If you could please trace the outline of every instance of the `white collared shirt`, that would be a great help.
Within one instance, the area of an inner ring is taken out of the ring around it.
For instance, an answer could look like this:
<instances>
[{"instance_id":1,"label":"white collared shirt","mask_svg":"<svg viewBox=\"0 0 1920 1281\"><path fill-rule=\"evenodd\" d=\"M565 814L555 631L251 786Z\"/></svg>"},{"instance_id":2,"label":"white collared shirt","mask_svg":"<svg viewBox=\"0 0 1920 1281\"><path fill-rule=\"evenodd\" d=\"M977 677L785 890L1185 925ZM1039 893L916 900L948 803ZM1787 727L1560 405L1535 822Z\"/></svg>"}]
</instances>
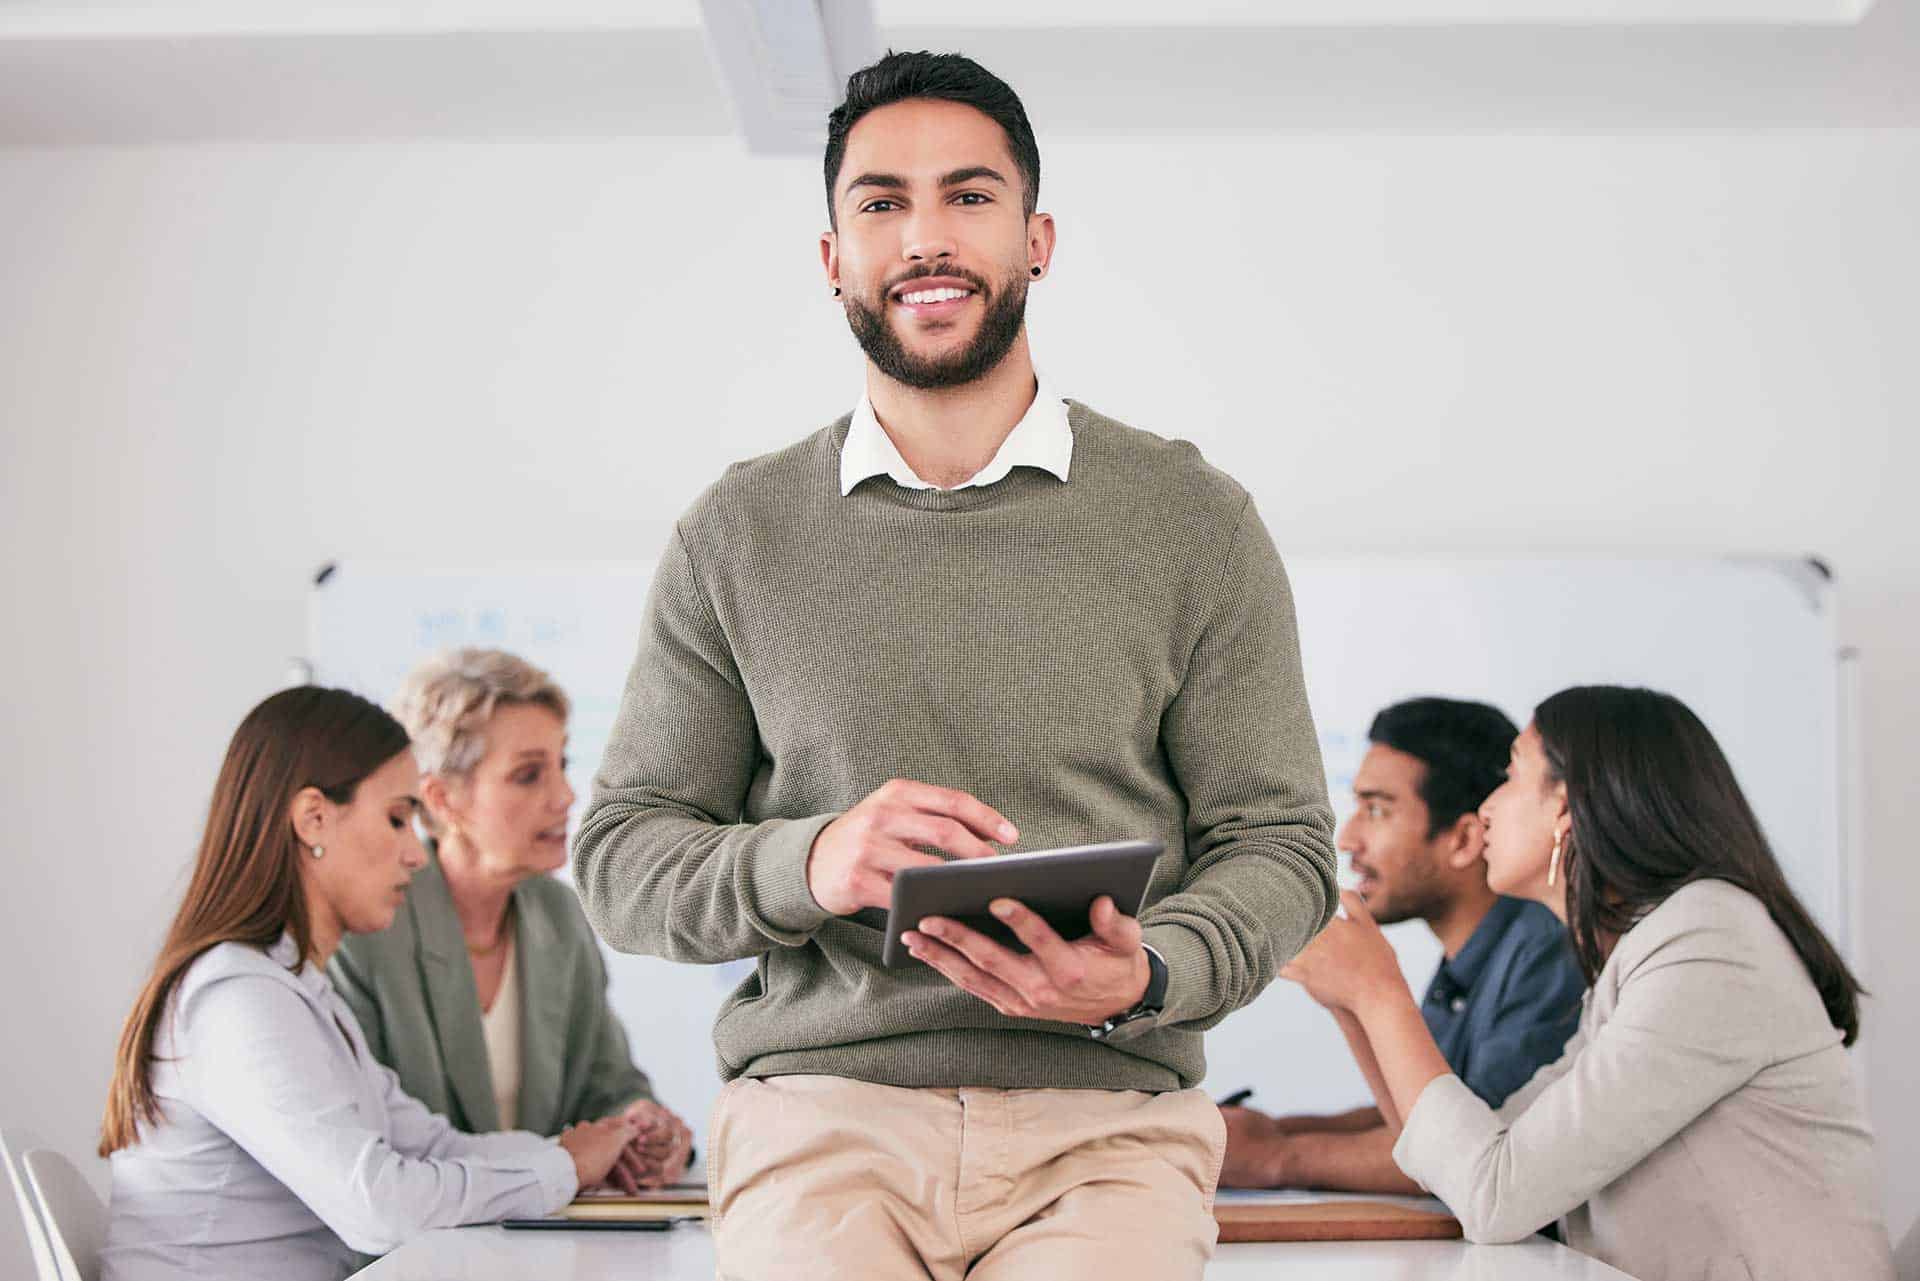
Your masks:
<instances>
[{"instance_id":1,"label":"white collared shirt","mask_svg":"<svg viewBox=\"0 0 1920 1281\"><path fill-rule=\"evenodd\" d=\"M1044 376L1037 378L1037 392L1030 407L983 469L954 489L991 485L1005 478L1016 465L1044 469L1063 482L1068 480L1074 443L1065 401L1055 395ZM864 390L853 415L841 453L840 483L843 496L864 480L882 473L904 488L919 490L939 489L913 472L879 422Z\"/></svg>"}]
</instances>

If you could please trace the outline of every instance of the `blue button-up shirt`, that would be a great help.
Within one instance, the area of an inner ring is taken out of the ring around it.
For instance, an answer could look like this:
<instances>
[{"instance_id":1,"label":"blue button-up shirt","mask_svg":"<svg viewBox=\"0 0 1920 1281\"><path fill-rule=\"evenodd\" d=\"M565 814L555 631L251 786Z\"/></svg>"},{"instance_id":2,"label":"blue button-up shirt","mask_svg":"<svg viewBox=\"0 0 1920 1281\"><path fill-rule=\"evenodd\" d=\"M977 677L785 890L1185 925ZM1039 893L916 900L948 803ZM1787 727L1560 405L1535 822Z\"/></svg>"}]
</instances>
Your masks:
<instances>
[{"instance_id":1,"label":"blue button-up shirt","mask_svg":"<svg viewBox=\"0 0 1920 1281\"><path fill-rule=\"evenodd\" d=\"M1490 1107L1497 1108L1541 1067L1556 1060L1577 1026L1585 984L1562 925L1545 906L1506 897L1499 898L1456 957L1441 961L1423 1001L1421 1013L1453 1072Z\"/></svg>"}]
</instances>

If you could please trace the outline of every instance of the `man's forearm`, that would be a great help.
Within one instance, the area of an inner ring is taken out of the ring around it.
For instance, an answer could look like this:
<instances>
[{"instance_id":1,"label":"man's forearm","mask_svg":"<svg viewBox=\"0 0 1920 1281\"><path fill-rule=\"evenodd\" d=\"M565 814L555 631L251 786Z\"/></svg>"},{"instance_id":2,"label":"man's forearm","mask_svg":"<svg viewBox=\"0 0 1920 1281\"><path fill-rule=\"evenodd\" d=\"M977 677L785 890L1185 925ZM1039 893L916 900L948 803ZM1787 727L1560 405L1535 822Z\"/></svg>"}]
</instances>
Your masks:
<instances>
[{"instance_id":1,"label":"man's forearm","mask_svg":"<svg viewBox=\"0 0 1920 1281\"><path fill-rule=\"evenodd\" d=\"M603 789L597 792L573 844L573 873L582 908L600 936L614 949L707 965L754 956L778 946L796 946L829 917L809 896L804 867L813 836L834 816L728 825L701 821L662 804L637 805L609 798Z\"/></svg>"},{"instance_id":2,"label":"man's forearm","mask_svg":"<svg viewBox=\"0 0 1920 1281\"><path fill-rule=\"evenodd\" d=\"M1204 1031L1257 997L1284 964L1309 942L1332 915L1338 899L1334 829L1318 742L1308 705L1290 589L1278 555L1250 498L1243 497L1209 603L1210 615L1188 660L1184 683L1161 717L1161 741L1170 770L1187 799L1188 867L1177 890L1140 913L1147 941L1167 960L1169 983L1164 1024Z\"/></svg>"},{"instance_id":3,"label":"man's forearm","mask_svg":"<svg viewBox=\"0 0 1920 1281\"><path fill-rule=\"evenodd\" d=\"M1263 1142L1262 1160L1254 1163L1260 1170L1259 1186L1418 1195L1422 1189L1395 1164L1392 1154L1397 1135L1381 1124L1365 1130L1304 1132L1281 1136Z\"/></svg>"},{"instance_id":4,"label":"man's forearm","mask_svg":"<svg viewBox=\"0 0 1920 1281\"><path fill-rule=\"evenodd\" d=\"M1315 822L1304 820L1298 824L1281 824L1281 834L1222 842L1194 862L1178 890L1141 911L1144 940L1162 955L1170 972L1164 1023L1205 1031L1255 998L1277 973L1278 963L1309 941L1331 910L1335 888L1330 855L1323 856Z\"/></svg>"},{"instance_id":5,"label":"man's forearm","mask_svg":"<svg viewBox=\"0 0 1920 1281\"><path fill-rule=\"evenodd\" d=\"M1364 1107L1340 1113L1327 1115L1300 1115L1275 1118L1274 1125L1282 1134L1328 1133L1353 1133L1373 1129L1384 1124L1382 1115L1377 1107Z\"/></svg>"}]
</instances>

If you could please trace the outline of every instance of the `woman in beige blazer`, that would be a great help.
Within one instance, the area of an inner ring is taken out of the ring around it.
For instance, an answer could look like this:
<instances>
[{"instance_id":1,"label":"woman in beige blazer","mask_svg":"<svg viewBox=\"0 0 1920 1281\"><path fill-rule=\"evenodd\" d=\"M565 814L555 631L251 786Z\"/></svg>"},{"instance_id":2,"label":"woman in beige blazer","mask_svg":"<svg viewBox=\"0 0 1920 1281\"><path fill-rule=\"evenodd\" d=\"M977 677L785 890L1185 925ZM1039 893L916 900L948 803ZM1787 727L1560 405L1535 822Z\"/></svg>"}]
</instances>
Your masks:
<instances>
[{"instance_id":1,"label":"woman in beige blazer","mask_svg":"<svg viewBox=\"0 0 1920 1281\"><path fill-rule=\"evenodd\" d=\"M571 889L548 875L565 863L568 814L575 795L565 778L567 698L543 671L500 650L465 649L432 659L409 675L397 707L421 761L422 817L433 836L431 855L389 930L353 938L333 958L333 980L360 1020L374 1055L396 1071L408 1092L470 1134L515 1128L553 1135L576 1121L618 1114L634 1116L642 1129L609 1180L625 1188L670 1183L686 1169L692 1137L684 1122L654 1100L647 1076L632 1062L625 1033L606 1002L606 974L597 943Z\"/></svg>"},{"instance_id":2,"label":"woman in beige blazer","mask_svg":"<svg viewBox=\"0 0 1920 1281\"><path fill-rule=\"evenodd\" d=\"M1872 1143L1845 1048L1858 1036L1860 986L1788 886L1722 752L1703 724L1675 698L1645 690L1587 686L1550 697L1515 744L1507 780L1482 806L1489 883L1497 892L1541 901L1562 918L1589 984L1578 1031L1564 1053L1495 1112L1447 1071L1387 943L1355 894L1343 895L1344 914L1283 972L1336 1013L1390 1123L1400 1129L1395 1161L1448 1204L1474 1242L1515 1241L1558 1221L1565 1241L1644 1281L1801 1281L1811 1277L1893 1281Z\"/></svg>"}]
</instances>

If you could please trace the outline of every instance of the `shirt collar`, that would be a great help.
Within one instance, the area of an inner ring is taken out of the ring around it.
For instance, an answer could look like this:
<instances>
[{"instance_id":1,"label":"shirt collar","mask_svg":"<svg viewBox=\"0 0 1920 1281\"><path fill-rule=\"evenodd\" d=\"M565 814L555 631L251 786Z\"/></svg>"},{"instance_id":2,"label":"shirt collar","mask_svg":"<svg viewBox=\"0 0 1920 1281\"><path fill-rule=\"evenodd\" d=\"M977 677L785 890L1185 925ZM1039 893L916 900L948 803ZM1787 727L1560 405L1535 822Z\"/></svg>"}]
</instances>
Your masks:
<instances>
[{"instance_id":1,"label":"shirt collar","mask_svg":"<svg viewBox=\"0 0 1920 1281\"><path fill-rule=\"evenodd\" d=\"M1500 940L1524 906L1519 900L1503 896L1498 898L1456 956L1442 961L1441 968L1460 992L1470 991L1495 951Z\"/></svg>"},{"instance_id":2,"label":"shirt collar","mask_svg":"<svg viewBox=\"0 0 1920 1281\"><path fill-rule=\"evenodd\" d=\"M1068 480L1074 442L1065 401L1057 396L1044 376L1037 376L1037 392L1030 407L983 469L954 489L988 486L1002 480L1018 465L1043 469L1064 482ZM885 475L907 489L928 490L939 488L919 478L907 464L875 416L869 397L863 392L854 413L841 451L840 474L841 494L848 494L861 482L875 475Z\"/></svg>"},{"instance_id":3,"label":"shirt collar","mask_svg":"<svg viewBox=\"0 0 1920 1281\"><path fill-rule=\"evenodd\" d=\"M266 950L268 957L291 972L303 988L316 997L323 996L332 986L325 972L308 961L301 959L298 946L292 932L288 931Z\"/></svg>"}]
</instances>

